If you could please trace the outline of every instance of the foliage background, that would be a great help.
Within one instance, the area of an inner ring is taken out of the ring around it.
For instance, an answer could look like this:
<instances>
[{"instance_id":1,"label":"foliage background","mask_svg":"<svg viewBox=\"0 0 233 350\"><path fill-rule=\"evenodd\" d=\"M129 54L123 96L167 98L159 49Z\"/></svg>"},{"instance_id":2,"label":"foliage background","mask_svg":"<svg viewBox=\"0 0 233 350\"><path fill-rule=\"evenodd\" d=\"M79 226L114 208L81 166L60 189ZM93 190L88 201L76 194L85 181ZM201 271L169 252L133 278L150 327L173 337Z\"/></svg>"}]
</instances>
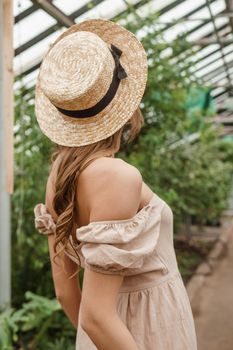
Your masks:
<instances>
[{"instance_id":1,"label":"foliage background","mask_svg":"<svg viewBox=\"0 0 233 350\"><path fill-rule=\"evenodd\" d=\"M208 118L214 110L203 109L192 113L187 107L187 100L190 104L190 92L193 88L201 86L202 82L198 81L190 72L192 65L192 49L185 39L185 33L169 44L163 39L163 30L157 23L158 14L152 13L145 18L138 14L131 7L126 14L116 19L137 35L142 42L148 54L149 76L145 94L141 106L145 121L142 131L131 145L124 145L117 156L136 166L141 172L145 182L170 205L174 213L174 221L175 233L179 231L182 223L216 224L222 212L227 206L228 194L232 183L233 145L220 137L221 129L213 126ZM36 203L44 202L45 187L50 165L50 155L54 146L41 132L34 116L33 91L28 91L22 86L15 98L15 189L12 199L12 271L13 309L3 312L0 317L0 348L6 350L15 348L26 349L72 349L75 341L75 332L64 315L54 297L48 252L47 241L37 233L34 227L34 216L33 209ZM82 285L83 273L79 279Z\"/></svg>"}]
</instances>

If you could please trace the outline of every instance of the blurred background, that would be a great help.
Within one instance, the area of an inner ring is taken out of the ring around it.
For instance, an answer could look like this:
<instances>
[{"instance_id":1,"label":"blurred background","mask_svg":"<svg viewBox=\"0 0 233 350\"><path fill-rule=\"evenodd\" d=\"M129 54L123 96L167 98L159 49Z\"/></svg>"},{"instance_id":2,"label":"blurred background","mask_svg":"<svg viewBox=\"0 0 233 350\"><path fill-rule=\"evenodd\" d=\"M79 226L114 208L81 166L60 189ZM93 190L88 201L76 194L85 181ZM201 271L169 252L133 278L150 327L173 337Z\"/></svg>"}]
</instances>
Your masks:
<instances>
[{"instance_id":1,"label":"blurred background","mask_svg":"<svg viewBox=\"0 0 233 350\"><path fill-rule=\"evenodd\" d=\"M34 88L41 60L52 42L68 27L86 18L107 18L119 23L136 34L143 44L148 54L149 74L146 90L140 107L146 120L140 134L131 145L124 146L117 156L138 167L145 181L152 190L169 203L174 213L174 243L180 270L191 301L197 332L199 350L233 350L233 125L233 0L227 0L75 0L0 0L0 228L0 350L23 349L74 350L75 331L65 316L54 295L48 253L47 240L35 231L33 207L40 202L44 203L45 187L50 164L50 155L55 145L40 132L34 113ZM84 271L80 275L81 286Z\"/></svg>"}]
</instances>

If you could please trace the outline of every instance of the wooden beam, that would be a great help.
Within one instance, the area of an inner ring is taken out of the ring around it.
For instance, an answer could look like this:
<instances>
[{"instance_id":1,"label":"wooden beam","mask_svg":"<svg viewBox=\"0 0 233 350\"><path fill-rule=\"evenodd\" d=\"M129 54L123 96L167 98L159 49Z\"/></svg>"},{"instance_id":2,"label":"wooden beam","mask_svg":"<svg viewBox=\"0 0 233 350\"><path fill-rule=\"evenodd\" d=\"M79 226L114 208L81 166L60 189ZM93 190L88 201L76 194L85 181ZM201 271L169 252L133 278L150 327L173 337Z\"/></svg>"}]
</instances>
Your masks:
<instances>
[{"instance_id":1,"label":"wooden beam","mask_svg":"<svg viewBox=\"0 0 233 350\"><path fill-rule=\"evenodd\" d=\"M1 52L0 59L0 287L0 308L4 309L10 307L11 293L11 244L10 233L11 229L10 220L10 194L13 190L13 66L13 42L12 38L13 34L13 17L12 0L0 0L0 48Z\"/></svg>"},{"instance_id":2,"label":"wooden beam","mask_svg":"<svg viewBox=\"0 0 233 350\"><path fill-rule=\"evenodd\" d=\"M231 0L225 0L226 6L226 10L230 13L231 13L232 16L229 17L229 22L231 26L232 32L233 30L233 1Z\"/></svg>"},{"instance_id":3,"label":"wooden beam","mask_svg":"<svg viewBox=\"0 0 233 350\"><path fill-rule=\"evenodd\" d=\"M40 41L44 39L61 27L61 23L56 23L37 35L33 38L27 42L21 45L17 48L15 50L15 57ZM104 1L105 0L91 0L86 4L84 5L80 8L69 15L69 18L74 21L77 18L85 13L89 10L90 10L90 6L93 7L98 5ZM162 14L178 5L178 4L182 3L183 0L177 0L160 11L161 15ZM136 9L141 6L146 4L148 0L140 0L135 4L132 6ZM122 12L116 15L116 18L121 15L125 13L125 9ZM48 13L47 9L46 12Z\"/></svg>"},{"instance_id":4,"label":"wooden beam","mask_svg":"<svg viewBox=\"0 0 233 350\"><path fill-rule=\"evenodd\" d=\"M53 33L61 27L61 25L60 23L56 23L40 33L33 38L27 42L21 45L17 48L15 50L15 56L16 56L23 52L32 46L36 44L47 37L51 34ZM105 0L91 0L86 4L73 13L69 16L72 20L88 11L89 9L90 4L92 4L96 5L104 1Z\"/></svg>"},{"instance_id":5,"label":"wooden beam","mask_svg":"<svg viewBox=\"0 0 233 350\"><path fill-rule=\"evenodd\" d=\"M18 47L15 51L15 56L19 54L46 37L51 34L56 30L56 24L52 27L48 28L48 29L24 44ZM160 15L161 15L174 8L180 4L184 0L177 0L166 6L160 11ZM25 68L23 68L21 73L25 74L29 74L38 68L40 64L38 60L37 60L36 64L31 64ZM84 13L87 9L89 3L72 13L70 17L74 19L77 18ZM141 0L134 4L134 7L136 10L147 3L147 0ZM202 4L202 5L189 12L187 16L191 16L205 7L206 6ZM204 25L203 23L186 33L188 35L192 33L196 30L198 30ZM126 10L124 10L118 14L114 18L115 21L126 12ZM92 3L96 5L104 0L93 0ZM168 29L175 24L170 24L172 25L168 25L166 29ZM211 0L211 3L215 1L216 0Z\"/></svg>"},{"instance_id":6,"label":"wooden beam","mask_svg":"<svg viewBox=\"0 0 233 350\"><path fill-rule=\"evenodd\" d=\"M161 24L170 24L188 22L209 22L210 20L210 18L208 17L198 17L184 16L178 19L171 20L165 21L159 21L156 23ZM217 15L216 13L215 18L227 18L232 19L233 17L233 13L231 12L223 12L218 14Z\"/></svg>"},{"instance_id":7,"label":"wooden beam","mask_svg":"<svg viewBox=\"0 0 233 350\"><path fill-rule=\"evenodd\" d=\"M57 21L57 22L63 26L68 27L73 26L71 25L75 24L74 20L69 16L65 15L62 11L51 2L47 0L31 0L33 3L44 10Z\"/></svg>"},{"instance_id":8,"label":"wooden beam","mask_svg":"<svg viewBox=\"0 0 233 350\"><path fill-rule=\"evenodd\" d=\"M13 153L13 127L14 123L13 88L14 77L13 68L13 59L14 55L13 46L13 19L14 21L12 6L12 1L7 0L3 0L4 21L3 34L3 51L4 55L3 62L4 86L4 112L6 139L5 138L6 146L6 168L7 172L6 185L7 192L11 194L13 193Z\"/></svg>"},{"instance_id":9,"label":"wooden beam","mask_svg":"<svg viewBox=\"0 0 233 350\"><path fill-rule=\"evenodd\" d=\"M202 46L205 46L215 44L219 44L219 41L215 38L207 38L209 39L202 38L204 39L200 39L193 41L193 45L194 44ZM231 44L233 43L233 39L232 38L228 38L222 37L221 39L221 43L225 45Z\"/></svg>"}]
</instances>

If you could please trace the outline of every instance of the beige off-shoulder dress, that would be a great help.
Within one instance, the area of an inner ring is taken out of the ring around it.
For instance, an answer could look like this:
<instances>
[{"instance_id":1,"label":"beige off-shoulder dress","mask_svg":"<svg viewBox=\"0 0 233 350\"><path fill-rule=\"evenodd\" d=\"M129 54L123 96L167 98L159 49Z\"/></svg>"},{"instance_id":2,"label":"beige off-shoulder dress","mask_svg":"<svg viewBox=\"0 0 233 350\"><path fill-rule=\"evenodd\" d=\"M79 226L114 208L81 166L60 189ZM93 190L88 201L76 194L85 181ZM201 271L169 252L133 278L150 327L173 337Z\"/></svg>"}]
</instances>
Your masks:
<instances>
[{"instance_id":1,"label":"beige off-shoulder dress","mask_svg":"<svg viewBox=\"0 0 233 350\"><path fill-rule=\"evenodd\" d=\"M70 238L75 248L75 255L71 245L68 245L66 253L72 260L77 261L77 253L80 258L82 267L106 274L119 274L124 276L123 282L118 294L117 309L120 317L130 331L134 338L139 350L197 350L195 328L190 303L178 268L173 245L173 213L170 207L164 200L154 193L149 203L131 218L122 220L114 220L93 222L76 229L77 239L82 242L76 246L70 236ZM39 203L34 207L36 229L41 233L47 234L53 232L55 228L55 223L43 203ZM77 329L76 350L96 350L97 348L79 324Z\"/></svg>"}]
</instances>

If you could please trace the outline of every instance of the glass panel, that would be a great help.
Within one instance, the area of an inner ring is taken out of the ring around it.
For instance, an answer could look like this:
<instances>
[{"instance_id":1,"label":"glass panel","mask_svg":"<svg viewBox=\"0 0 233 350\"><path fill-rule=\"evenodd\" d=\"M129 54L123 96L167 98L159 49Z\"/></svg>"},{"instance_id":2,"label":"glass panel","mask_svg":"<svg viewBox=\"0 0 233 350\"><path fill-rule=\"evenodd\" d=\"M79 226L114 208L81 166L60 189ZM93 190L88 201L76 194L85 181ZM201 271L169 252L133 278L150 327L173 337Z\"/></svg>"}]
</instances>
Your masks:
<instances>
[{"instance_id":1,"label":"glass panel","mask_svg":"<svg viewBox=\"0 0 233 350\"><path fill-rule=\"evenodd\" d=\"M31 1L27 0L14 0L13 3L13 12L14 16L15 16L22 12L28 8L32 6L32 5Z\"/></svg>"},{"instance_id":2,"label":"glass panel","mask_svg":"<svg viewBox=\"0 0 233 350\"><path fill-rule=\"evenodd\" d=\"M40 9L25 18L14 25L14 48L18 47L23 44L27 42L45 30L52 25L56 23L56 20L41 9Z\"/></svg>"}]
</instances>

